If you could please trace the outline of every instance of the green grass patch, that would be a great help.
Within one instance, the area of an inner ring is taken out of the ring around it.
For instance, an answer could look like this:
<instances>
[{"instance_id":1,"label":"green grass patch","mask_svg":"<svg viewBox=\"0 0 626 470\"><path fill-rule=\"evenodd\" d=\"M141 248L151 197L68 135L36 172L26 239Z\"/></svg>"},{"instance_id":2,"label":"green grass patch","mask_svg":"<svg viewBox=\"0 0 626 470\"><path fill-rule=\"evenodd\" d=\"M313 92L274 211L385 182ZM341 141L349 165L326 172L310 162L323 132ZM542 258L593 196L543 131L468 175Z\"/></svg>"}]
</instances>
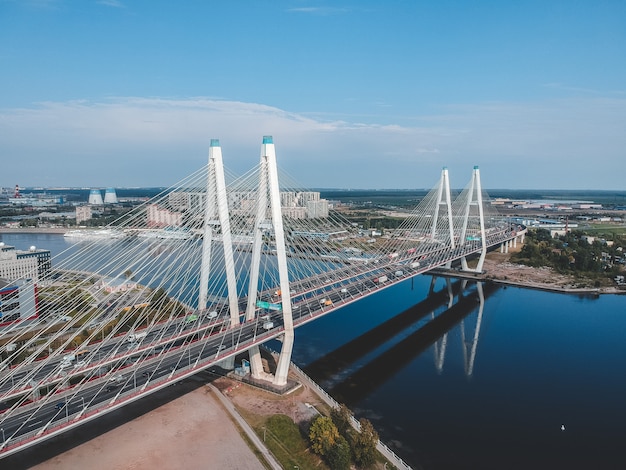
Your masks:
<instances>
[{"instance_id":1,"label":"green grass patch","mask_svg":"<svg viewBox=\"0 0 626 470\"><path fill-rule=\"evenodd\" d=\"M626 225L602 224L592 224L587 227L583 230L587 233L591 233L596 234L600 233L608 235L611 234L622 236L626 235Z\"/></svg>"},{"instance_id":2,"label":"green grass patch","mask_svg":"<svg viewBox=\"0 0 626 470\"><path fill-rule=\"evenodd\" d=\"M262 426L254 428L261 439L264 439L266 445L281 465L285 468L293 468L297 466L302 470L325 470L329 468L315 455L309 452L307 439L303 437L298 426L294 423L290 417L282 414L277 414L267 418Z\"/></svg>"}]
</instances>

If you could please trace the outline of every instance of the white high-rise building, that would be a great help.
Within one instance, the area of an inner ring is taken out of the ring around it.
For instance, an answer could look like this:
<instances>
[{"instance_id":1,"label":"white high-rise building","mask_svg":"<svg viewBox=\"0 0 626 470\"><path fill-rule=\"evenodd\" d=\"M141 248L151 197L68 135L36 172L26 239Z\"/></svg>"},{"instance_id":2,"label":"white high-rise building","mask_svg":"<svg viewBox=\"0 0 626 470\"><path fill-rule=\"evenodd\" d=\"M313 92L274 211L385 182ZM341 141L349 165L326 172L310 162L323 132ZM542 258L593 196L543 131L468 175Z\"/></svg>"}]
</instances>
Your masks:
<instances>
[{"instance_id":1,"label":"white high-rise building","mask_svg":"<svg viewBox=\"0 0 626 470\"><path fill-rule=\"evenodd\" d=\"M147 222L149 227L181 226L182 222L182 213L173 211L159 207L157 204L152 204L147 206Z\"/></svg>"},{"instance_id":2,"label":"white high-rise building","mask_svg":"<svg viewBox=\"0 0 626 470\"><path fill-rule=\"evenodd\" d=\"M294 192L280 192L281 206L284 207L295 207L297 206L297 202L296 193Z\"/></svg>"},{"instance_id":3,"label":"white high-rise building","mask_svg":"<svg viewBox=\"0 0 626 470\"><path fill-rule=\"evenodd\" d=\"M329 207L327 199L320 199L318 200L312 200L307 202L306 205L307 218L319 218L328 217L329 213Z\"/></svg>"},{"instance_id":4,"label":"white high-rise building","mask_svg":"<svg viewBox=\"0 0 626 470\"><path fill-rule=\"evenodd\" d=\"M37 249L34 245L27 251L14 249L15 247L7 245L3 242L0 242L0 277L11 280L26 278L31 279L36 283L46 278L50 271L50 261L51 255L50 250Z\"/></svg>"},{"instance_id":5,"label":"white high-rise building","mask_svg":"<svg viewBox=\"0 0 626 470\"><path fill-rule=\"evenodd\" d=\"M315 202L320 200L320 193L318 192L300 192L299 194L298 192L299 205L303 207L306 207L308 202Z\"/></svg>"}]
</instances>

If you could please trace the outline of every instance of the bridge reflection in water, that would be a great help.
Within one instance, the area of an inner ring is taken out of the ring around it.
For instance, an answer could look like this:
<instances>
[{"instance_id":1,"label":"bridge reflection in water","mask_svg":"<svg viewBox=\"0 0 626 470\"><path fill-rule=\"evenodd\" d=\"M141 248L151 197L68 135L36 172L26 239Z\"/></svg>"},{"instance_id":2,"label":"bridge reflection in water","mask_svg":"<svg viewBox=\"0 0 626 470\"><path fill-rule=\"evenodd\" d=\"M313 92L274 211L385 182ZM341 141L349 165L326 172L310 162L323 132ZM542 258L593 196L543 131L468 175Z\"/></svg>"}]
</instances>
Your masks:
<instances>
[{"instance_id":1,"label":"bridge reflection in water","mask_svg":"<svg viewBox=\"0 0 626 470\"><path fill-rule=\"evenodd\" d=\"M448 332L454 327L460 324L466 376L472 376L481 326L484 301L498 289L495 284L463 281L453 283L446 277L446 286L443 290L432 292L422 301L304 367L304 372L326 389L337 400L348 405L356 404L369 395L431 346L434 350L435 366L438 370L443 369ZM467 328L472 333L466 335L466 322L473 313L475 318ZM374 358L363 363L362 359L374 354ZM410 334L403 336L407 330L411 330ZM400 340L393 339L402 336Z\"/></svg>"}]
</instances>

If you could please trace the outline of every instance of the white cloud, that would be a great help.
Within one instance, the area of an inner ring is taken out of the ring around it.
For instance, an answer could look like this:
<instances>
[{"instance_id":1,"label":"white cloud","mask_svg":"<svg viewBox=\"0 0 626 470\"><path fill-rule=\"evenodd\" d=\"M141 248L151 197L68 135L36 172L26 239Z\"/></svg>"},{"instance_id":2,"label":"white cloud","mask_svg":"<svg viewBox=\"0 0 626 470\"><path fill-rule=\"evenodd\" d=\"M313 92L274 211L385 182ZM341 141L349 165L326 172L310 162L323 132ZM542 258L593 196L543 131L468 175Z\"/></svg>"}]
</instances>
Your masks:
<instances>
[{"instance_id":1,"label":"white cloud","mask_svg":"<svg viewBox=\"0 0 626 470\"><path fill-rule=\"evenodd\" d=\"M368 124L346 119L321 119L286 111L267 105L205 98L171 99L126 97L97 102L83 101L41 103L31 108L0 109L0 156L13 164L0 174L0 185L140 186L172 184L204 165L211 138L220 138L225 165L236 173L242 174L257 164L262 135L273 135L280 167L308 187L394 187L403 188L430 187L437 181L442 165L449 168L453 186L462 187L470 178L473 165L481 165L484 187L539 188L623 188L626 140L626 100L602 98L568 100L526 104L492 103L448 107L441 114L411 117L418 125L402 125L391 122Z\"/></svg>"},{"instance_id":2,"label":"white cloud","mask_svg":"<svg viewBox=\"0 0 626 470\"><path fill-rule=\"evenodd\" d=\"M117 8L125 8L125 5L120 2L121 1L115 0L98 0L96 3L106 6Z\"/></svg>"},{"instance_id":3,"label":"white cloud","mask_svg":"<svg viewBox=\"0 0 626 470\"><path fill-rule=\"evenodd\" d=\"M321 15L328 15L341 14L349 12L349 9L345 8L333 7L293 7L295 8L290 8L286 11L300 13L314 14Z\"/></svg>"}]
</instances>

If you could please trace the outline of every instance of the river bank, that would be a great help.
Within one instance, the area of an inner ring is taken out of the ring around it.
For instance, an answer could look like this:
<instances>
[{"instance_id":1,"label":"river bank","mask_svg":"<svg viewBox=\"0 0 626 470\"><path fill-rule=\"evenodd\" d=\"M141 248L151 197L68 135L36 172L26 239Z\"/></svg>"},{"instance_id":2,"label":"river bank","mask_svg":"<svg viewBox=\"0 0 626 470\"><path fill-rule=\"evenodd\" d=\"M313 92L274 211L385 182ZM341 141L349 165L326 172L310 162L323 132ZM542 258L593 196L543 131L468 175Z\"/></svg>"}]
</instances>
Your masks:
<instances>
[{"instance_id":1,"label":"river bank","mask_svg":"<svg viewBox=\"0 0 626 470\"><path fill-rule=\"evenodd\" d=\"M41 227L33 228L17 227L13 228L9 227L0 227L0 234L4 233L11 234L32 233L47 234L45 233L54 234L62 234L66 233L69 229L60 227Z\"/></svg>"},{"instance_id":2,"label":"river bank","mask_svg":"<svg viewBox=\"0 0 626 470\"><path fill-rule=\"evenodd\" d=\"M551 292L588 295L613 294L626 294L626 288L621 288L617 286L601 287L590 287L585 280L561 274L548 267L532 267L509 262L511 254L520 250L522 245L518 244L516 248L511 247L508 254L497 251L493 251L487 254L483 268L483 273L465 273L458 271L448 272L447 276L477 280L488 280L499 284L547 291ZM61 227L15 228L0 227L0 234L63 234L71 229Z\"/></svg>"},{"instance_id":3,"label":"river bank","mask_svg":"<svg viewBox=\"0 0 626 470\"><path fill-rule=\"evenodd\" d=\"M509 262L512 253L491 252L487 255L483 267L483 274L477 274L472 278L476 279L489 280L498 284L542 290L551 292L588 295L613 294L626 294L626 290L617 286L590 287L585 279L578 279L574 276L561 274L549 267L533 267Z\"/></svg>"}]
</instances>

